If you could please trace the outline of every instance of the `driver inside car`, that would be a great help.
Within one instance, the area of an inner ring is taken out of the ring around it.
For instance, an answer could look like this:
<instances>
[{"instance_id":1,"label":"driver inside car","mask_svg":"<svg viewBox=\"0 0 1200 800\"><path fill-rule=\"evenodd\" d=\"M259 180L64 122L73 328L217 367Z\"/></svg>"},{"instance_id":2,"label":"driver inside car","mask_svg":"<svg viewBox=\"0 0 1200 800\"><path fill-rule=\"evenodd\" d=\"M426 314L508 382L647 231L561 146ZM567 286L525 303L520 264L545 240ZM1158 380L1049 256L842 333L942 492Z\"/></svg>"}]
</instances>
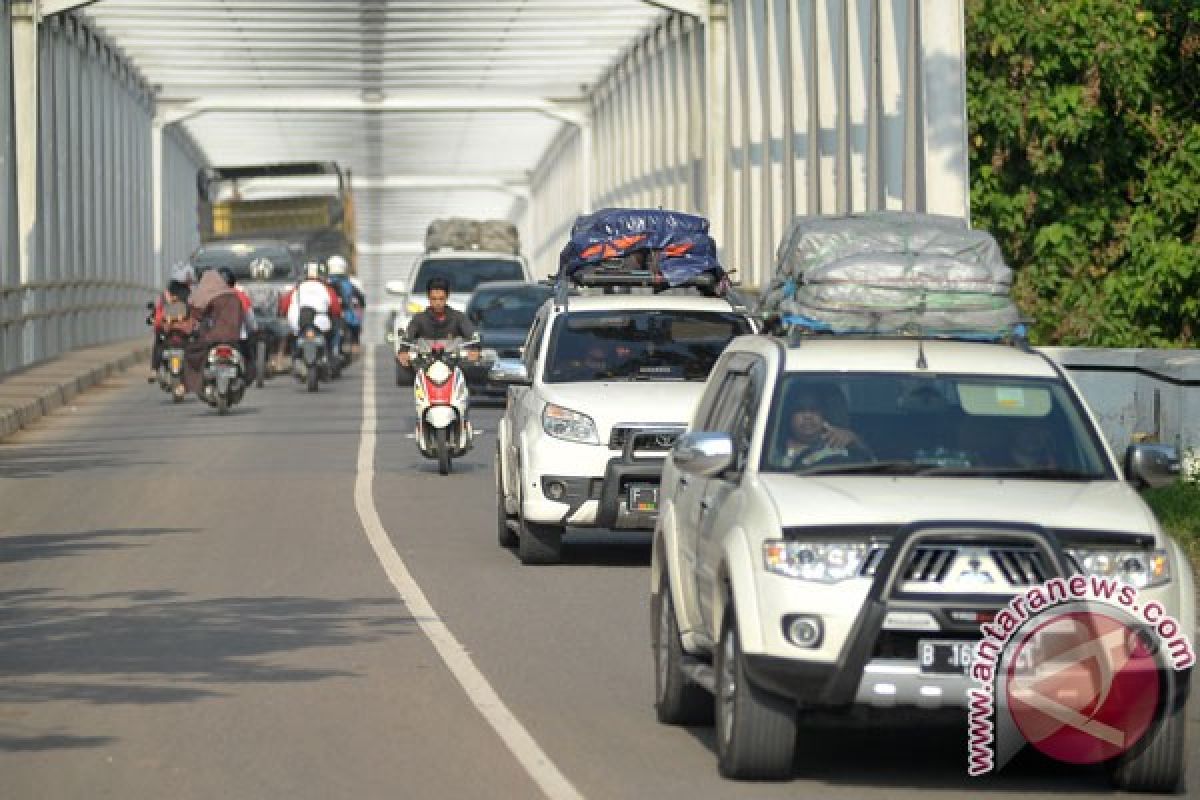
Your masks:
<instances>
[{"instance_id":1,"label":"driver inside car","mask_svg":"<svg viewBox=\"0 0 1200 800\"><path fill-rule=\"evenodd\" d=\"M832 414L826 399L835 392L841 397L840 390L833 386L827 387L833 391L821 391L826 387L802 386L796 389L785 406L787 410L781 461L785 469L801 469L834 460L867 461L871 459L870 453L853 431L833 424L830 420Z\"/></svg>"}]
</instances>

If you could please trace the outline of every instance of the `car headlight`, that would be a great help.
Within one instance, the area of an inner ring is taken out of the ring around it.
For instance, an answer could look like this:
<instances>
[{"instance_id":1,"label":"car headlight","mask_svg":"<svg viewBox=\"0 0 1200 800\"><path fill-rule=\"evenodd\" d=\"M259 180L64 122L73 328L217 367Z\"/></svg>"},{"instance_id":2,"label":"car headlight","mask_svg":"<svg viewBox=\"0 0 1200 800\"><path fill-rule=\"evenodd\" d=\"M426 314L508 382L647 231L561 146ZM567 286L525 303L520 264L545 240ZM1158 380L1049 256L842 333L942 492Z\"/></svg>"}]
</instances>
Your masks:
<instances>
[{"instance_id":1,"label":"car headlight","mask_svg":"<svg viewBox=\"0 0 1200 800\"><path fill-rule=\"evenodd\" d=\"M1088 575L1117 578L1139 589L1162 585L1170 581L1169 555L1165 550L1144 551L1136 550L1132 551L1104 549L1073 548L1066 551L1082 573Z\"/></svg>"},{"instance_id":2,"label":"car headlight","mask_svg":"<svg viewBox=\"0 0 1200 800\"><path fill-rule=\"evenodd\" d=\"M588 444L600 444L595 422L587 415L552 404L546 404L542 414L542 422L544 431L550 436L574 442Z\"/></svg>"},{"instance_id":3,"label":"car headlight","mask_svg":"<svg viewBox=\"0 0 1200 800\"><path fill-rule=\"evenodd\" d=\"M490 348L485 348L481 350L480 359L483 363L493 363L499 360L499 355L497 350Z\"/></svg>"},{"instance_id":4,"label":"car headlight","mask_svg":"<svg viewBox=\"0 0 1200 800\"><path fill-rule=\"evenodd\" d=\"M763 543L764 565L767 571L788 577L825 583L835 583L857 577L869 549L866 542L820 542L769 540Z\"/></svg>"}]
</instances>

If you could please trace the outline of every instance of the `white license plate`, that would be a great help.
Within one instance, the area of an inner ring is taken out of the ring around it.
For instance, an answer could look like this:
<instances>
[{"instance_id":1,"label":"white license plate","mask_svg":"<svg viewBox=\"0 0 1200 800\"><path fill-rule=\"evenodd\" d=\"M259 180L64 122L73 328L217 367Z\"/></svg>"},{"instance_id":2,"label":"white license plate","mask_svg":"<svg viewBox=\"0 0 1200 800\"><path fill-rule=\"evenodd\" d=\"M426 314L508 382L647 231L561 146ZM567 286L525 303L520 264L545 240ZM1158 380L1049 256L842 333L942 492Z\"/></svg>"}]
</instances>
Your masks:
<instances>
[{"instance_id":1,"label":"white license plate","mask_svg":"<svg viewBox=\"0 0 1200 800\"><path fill-rule=\"evenodd\" d=\"M923 640L918 641L918 658L921 672L941 674L965 674L969 671L977 642L948 640ZM1032 671L1037 648L1027 645L1019 653L1015 667L1019 672L1026 673Z\"/></svg>"}]
</instances>

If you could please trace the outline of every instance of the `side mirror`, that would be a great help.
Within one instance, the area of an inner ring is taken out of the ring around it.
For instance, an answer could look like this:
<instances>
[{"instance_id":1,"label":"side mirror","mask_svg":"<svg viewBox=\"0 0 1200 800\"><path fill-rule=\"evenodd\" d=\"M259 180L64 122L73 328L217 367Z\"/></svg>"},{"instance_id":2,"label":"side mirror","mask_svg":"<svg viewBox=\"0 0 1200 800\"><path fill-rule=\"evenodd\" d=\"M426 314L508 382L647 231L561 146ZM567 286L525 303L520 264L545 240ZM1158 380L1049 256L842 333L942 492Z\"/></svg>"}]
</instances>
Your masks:
<instances>
[{"instance_id":1,"label":"side mirror","mask_svg":"<svg viewBox=\"0 0 1200 800\"><path fill-rule=\"evenodd\" d=\"M695 475L710 477L718 475L732 466L734 458L733 438L726 433L700 432L690 432L680 437L672 448L671 455L676 466L683 471Z\"/></svg>"},{"instance_id":2,"label":"side mirror","mask_svg":"<svg viewBox=\"0 0 1200 800\"><path fill-rule=\"evenodd\" d=\"M489 381L514 386L531 386L531 381L524 363L515 359L497 359L490 368L488 375Z\"/></svg>"},{"instance_id":3,"label":"side mirror","mask_svg":"<svg viewBox=\"0 0 1200 800\"><path fill-rule=\"evenodd\" d=\"M386 283L385 288L388 293L403 296L407 296L408 292L407 284L403 281L395 280L391 280Z\"/></svg>"},{"instance_id":4,"label":"side mirror","mask_svg":"<svg viewBox=\"0 0 1200 800\"><path fill-rule=\"evenodd\" d=\"M385 337L386 342L390 344L395 344L397 340L396 334L393 332L388 332Z\"/></svg>"},{"instance_id":5,"label":"side mirror","mask_svg":"<svg viewBox=\"0 0 1200 800\"><path fill-rule=\"evenodd\" d=\"M1181 466L1179 455L1175 448L1167 445L1153 444L1133 444L1128 447L1125 456L1125 478L1139 488L1161 488L1171 485L1180 478Z\"/></svg>"}]
</instances>

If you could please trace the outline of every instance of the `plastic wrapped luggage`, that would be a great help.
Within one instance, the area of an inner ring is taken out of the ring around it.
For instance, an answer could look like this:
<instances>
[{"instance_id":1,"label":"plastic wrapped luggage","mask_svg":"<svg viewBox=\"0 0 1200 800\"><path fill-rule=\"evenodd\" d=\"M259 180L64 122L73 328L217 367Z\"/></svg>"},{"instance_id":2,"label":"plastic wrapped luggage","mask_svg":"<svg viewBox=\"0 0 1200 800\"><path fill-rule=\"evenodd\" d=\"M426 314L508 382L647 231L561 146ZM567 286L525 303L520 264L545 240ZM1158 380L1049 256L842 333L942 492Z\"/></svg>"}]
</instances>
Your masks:
<instances>
[{"instance_id":1,"label":"plastic wrapped luggage","mask_svg":"<svg viewBox=\"0 0 1200 800\"><path fill-rule=\"evenodd\" d=\"M484 220L480 226L480 235L478 246L480 250L489 252L519 254L519 233L515 224L507 220Z\"/></svg>"},{"instance_id":2,"label":"plastic wrapped luggage","mask_svg":"<svg viewBox=\"0 0 1200 800\"><path fill-rule=\"evenodd\" d=\"M459 218L436 219L427 226L425 245L427 251L442 249L465 250L477 249L480 240L481 230L481 224L478 220Z\"/></svg>"},{"instance_id":3,"label":"plastic wrapped luggage","mask_svg":"<svg viewBox=\"0 0 1200 800\"><path fill-rule=\"evenodd\" d=\"M932 333L961 333L1002 334L1020 321L1017 310L1010 297L1012 274L991 234L968 228L963 220L943 216L898 212L876 212L851 216L797 218L778 251L774 276L759 305L759 312L769 319L831 331L883 331L916 328Z\"/></svg>"},{"instance_id":4,"label":"plastic wrapped luggage","mask_svg":"<svg viewBox=\"0 0 1200 800\"><path fill-rule=\"evenodd\" d=\"M560 255L559 278L577 281L600 270L618 273L650 272L664 285L672 287L703 284L714 286L725 283L725 272L718 261L716 242L708 235L709 221L702 217L675 211L643 209L610 209L579 217L573 226L569 240Z\"/></svg>"}]
</instances>

